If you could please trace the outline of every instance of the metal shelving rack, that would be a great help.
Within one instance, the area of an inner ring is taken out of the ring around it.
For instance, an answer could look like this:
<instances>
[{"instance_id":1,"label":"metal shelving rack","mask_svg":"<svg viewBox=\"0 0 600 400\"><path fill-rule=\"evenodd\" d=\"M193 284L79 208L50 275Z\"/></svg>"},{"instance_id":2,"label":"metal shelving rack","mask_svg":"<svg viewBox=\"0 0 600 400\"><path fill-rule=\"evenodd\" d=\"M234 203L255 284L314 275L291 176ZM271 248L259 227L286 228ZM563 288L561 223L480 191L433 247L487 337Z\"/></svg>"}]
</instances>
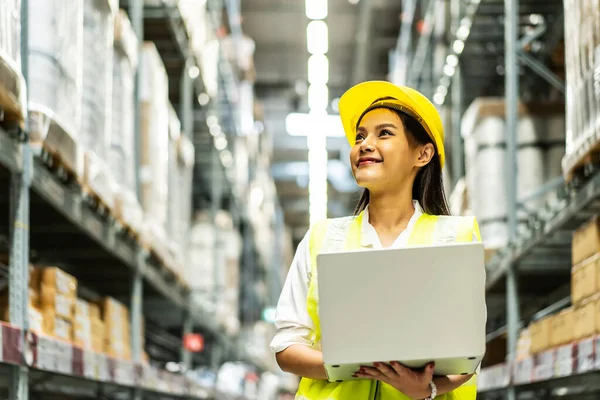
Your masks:
<instances>
[{"instance_id":1,"label":"metal shelving rack","mask_svg":"<svg viewBox=\"0 0 600 400\"><path fill-rule=\"evenodd\" d=\"M10 324L0 323L0 387L7 386L9 400L27 400L30 393L50 391L67 395L97 398L191 398L204 399L229 397L188 380L184 375L172 374L141 364L140 320L143 314L154 320L173 318L180 324L182 335L200 329L212 338L213 367L227 360L240 360L255 364L242 348L238 348L236 338L225 335L212 314L191 304L189 289L128 235L114 220L91 207L78 184L65 181L48 167L41 154L33 154L25 131L10 132L0 129L0 191L11 194L0 199L0 227L5 227L9 243L10 265L8 269L10 301L9 316ZM131 362L118 361L28 332L27 292L30 255L37 260L50 261L71 273L81 282L80 295L91 300L102 295L109 295L130 305L132 358ZM194 135L195 84L188 76L188 67L199 64L190 53L189 39L178 10L170 1L164 0L161 11L182 58L179 107L184 135ZM128 0L128 12L138 38L144 38L144 21L157 16L146 13L143 0ZM28 1L22 0L22 73L26 82L28 75L27 55ZM192 365L192 355L184 350L179 342L181 362L188 368ZM136 133L139 141L139 110L138 106ZM236 210L241 219L244 210Z\"/></svg>"},{"instance_id":2,"label":"metal shelving rack","mask_svg":"<svg viewBox=\"0 0 600 400\"><path fill-rule=\"evenodd\" d=\"M403 21L395 52L399 76L442 103L449 97L452 118L451 157L452 182L456 183L464 174L461 133L461 117L465 106L479 95L504 96L506 100L507 154L508 176L517 176L516 154L517 108L522 86L539 86L541 94L547 96L550 92L565 94L565 82L546 65L550 54L564 35L564 14L562 1L505 0L455 0L446 3L451 9L451 18L445 34L437 38L434 33L433 16L439 4L434 0L423 2L404 0L405 17ZM530 215L526 226L517 228L516 216L519 208L514 180L507 182L506 190L509 195L510 245L496 253L487 265L488 329L487 342L504 335L508 337L506 362L483 370L479 378L479 397L486 399L549 398L556 396L597 395L600 391L600 339L596 337L570 344L525 360L514 361L519 330L530 322L570 306L571 243L573 231L591 217L600 213L600 168L592 165L585 176L568 183L551 184L559 201L549 204ZM418 39L411 37L417 14L427 28ZM523 29L524 21L532 15L545 21L534 29ZM542 50L534 57L524 49L534 41L541 42ZM439 69L431 73L424 66L431 61ZM499 59L503 60L502 74L497 74L495 69ZM444 54L436 60L435 54Z\"/></svg>"}]
</instances>

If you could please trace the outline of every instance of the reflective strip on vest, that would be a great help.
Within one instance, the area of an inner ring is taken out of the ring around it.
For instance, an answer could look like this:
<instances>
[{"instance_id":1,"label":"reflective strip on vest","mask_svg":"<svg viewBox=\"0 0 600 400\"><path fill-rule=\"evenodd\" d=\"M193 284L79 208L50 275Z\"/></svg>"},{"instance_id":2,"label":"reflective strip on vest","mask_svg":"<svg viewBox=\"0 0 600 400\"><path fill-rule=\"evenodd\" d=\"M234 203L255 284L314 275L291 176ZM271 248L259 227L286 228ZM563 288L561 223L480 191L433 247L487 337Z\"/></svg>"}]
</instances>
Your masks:
<instances>
[{"instance_id":1,"label":"reflective strip on vest","mask_svg":"<svg viewBox=\"0 0 600 400\"><path fill-rule=\"evenodd\" d=\"M358 216L320 221L313 225L309 242L309 248L311 264L311 274L307 300L307 309L315 327L312 335L313 349L321 350L321 333L318 309L318 282L316 262L317 255L322 253L361 249L360 243L363 213ZM378 389L375 381L365 380L348 381L339 383L302 378L296 396L297 400L336 400L340 399L391 400L408 400L408 397L389 385L381 382ZM463 242L469 242L475 239L481 241L478 225L474 217L433 216L426 214L422 214L415 224L408 241L408 246ZM454 391L438 396L439 400L476 400L476 376L474 375L470 380Z\"/></svg>"}]
</instances>

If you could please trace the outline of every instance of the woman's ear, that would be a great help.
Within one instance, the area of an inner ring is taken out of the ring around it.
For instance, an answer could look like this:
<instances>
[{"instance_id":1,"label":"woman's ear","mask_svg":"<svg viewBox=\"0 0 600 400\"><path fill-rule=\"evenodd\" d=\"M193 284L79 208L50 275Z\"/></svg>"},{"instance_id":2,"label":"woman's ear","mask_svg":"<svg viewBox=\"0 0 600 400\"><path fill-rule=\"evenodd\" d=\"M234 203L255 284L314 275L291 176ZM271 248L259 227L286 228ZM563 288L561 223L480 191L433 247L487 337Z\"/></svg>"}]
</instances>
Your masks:
<instances>
[{"instance_id":1,"label":"woman's ear","mask_svg":"<svg viewBox=\"0 0 600 400\"><path fill-rule=\"evenodd\" d=\"M433 157L435 152L435 148L433 144L431 143L427 143L427 144L420 146L417 160L416 165L418 167L423 167L427 165L431 160Z\"/></svg>"}]
</instances>

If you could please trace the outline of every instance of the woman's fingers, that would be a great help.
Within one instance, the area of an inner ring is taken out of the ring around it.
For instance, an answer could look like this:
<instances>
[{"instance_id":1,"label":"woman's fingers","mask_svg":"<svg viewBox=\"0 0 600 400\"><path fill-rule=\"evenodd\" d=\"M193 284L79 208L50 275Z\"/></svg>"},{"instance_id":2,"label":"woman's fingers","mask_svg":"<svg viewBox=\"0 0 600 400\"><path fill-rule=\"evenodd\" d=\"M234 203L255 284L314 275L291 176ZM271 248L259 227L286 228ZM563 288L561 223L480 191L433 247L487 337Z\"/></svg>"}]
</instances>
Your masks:
<instances>
[{"instance_id":1,"label":"woman's fingers","mask_svg":"<svg viewBox=\"0 0 600 400\"><path fill-rule=\"evenodd\" d=\"M394 361L390 363L392 367L396 373L397 374L401 376L405 376L411 370L398 362Z\"/></svg>"}]
</instances>

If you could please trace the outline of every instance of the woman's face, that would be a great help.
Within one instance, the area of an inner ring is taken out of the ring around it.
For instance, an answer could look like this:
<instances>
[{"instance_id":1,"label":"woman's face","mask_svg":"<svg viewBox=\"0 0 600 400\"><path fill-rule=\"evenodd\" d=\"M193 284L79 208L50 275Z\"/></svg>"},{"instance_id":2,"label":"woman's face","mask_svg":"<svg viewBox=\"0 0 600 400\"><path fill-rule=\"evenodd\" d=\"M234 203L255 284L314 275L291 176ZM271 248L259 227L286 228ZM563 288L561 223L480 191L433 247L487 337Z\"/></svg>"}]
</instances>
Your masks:
<instances>
[{"instance_id":1,"label":"woman's face","mask_svg":"<svg viewBox=\"0 0 600 400\"><path fill-rule=\"evenodd\" d=\"M356 141L350 153L350 160L353 174L358 185L373 191L379 191L398 187L410 177L415 178L418 168L427 164L433 155L433 145L415 145L410 142L401 119L396 113L387 109L382 108L373 110L364 115L356 131Z\"/></svg>"}]
</instances>

